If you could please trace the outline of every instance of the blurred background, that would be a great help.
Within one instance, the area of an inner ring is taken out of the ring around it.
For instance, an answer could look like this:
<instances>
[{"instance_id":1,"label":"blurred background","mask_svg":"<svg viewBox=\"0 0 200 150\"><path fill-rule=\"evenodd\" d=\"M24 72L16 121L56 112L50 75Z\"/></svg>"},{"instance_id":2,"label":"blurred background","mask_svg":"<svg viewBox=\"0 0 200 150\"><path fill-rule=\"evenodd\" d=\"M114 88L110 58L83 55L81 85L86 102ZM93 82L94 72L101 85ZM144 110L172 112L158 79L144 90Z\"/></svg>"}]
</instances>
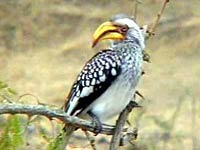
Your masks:
<instances>
[{"instance_id":1,"label":"blurred background","mask_svg":"<svg viewBox=\"0 0 200 150\"><path fill-rule=\"evenodd\" d=\"M113 15L117 13L126 13L133 16L136 1L132 0L0 0L0 80L6 83L16 91L18 95L29 94L35 95L41 102L60 107L64 104L64 100L68 93L73 82L87 60L93 56L101 47L105 47L106 43L98 46L95 50L91 49L92 34L99 24L107 20ZM137 140L123 148L133 150L195 150L200 149L200 100L200 83L199 79L200 75L200 0L194 0L190 1L186 0L171 0L164 13L157 29L156 34L147 41L146 52L150 54L151 58L151 63L145 63L145 73L139 85L138 89L146 99L140 101L142 109L134 110L129 117L133 127L137 127L139 131L139 135ZM139 25L151 25L161 7L163 0L140 0L137 13L137 21ZM24 149L46 149L46 145L47 141L40 136L28 137L35 139L24 147ZM82 149L90 149L82 132L75 134L74 139L71 145ZM98 144L99 148L108 146L108 138L105 136L99 138ZM27 96L22 99L28 103L36 103L34 96ZM49 123L42 123L44 130L51 132L51 124L47 121Z\"/></svg>"}]
</instances>

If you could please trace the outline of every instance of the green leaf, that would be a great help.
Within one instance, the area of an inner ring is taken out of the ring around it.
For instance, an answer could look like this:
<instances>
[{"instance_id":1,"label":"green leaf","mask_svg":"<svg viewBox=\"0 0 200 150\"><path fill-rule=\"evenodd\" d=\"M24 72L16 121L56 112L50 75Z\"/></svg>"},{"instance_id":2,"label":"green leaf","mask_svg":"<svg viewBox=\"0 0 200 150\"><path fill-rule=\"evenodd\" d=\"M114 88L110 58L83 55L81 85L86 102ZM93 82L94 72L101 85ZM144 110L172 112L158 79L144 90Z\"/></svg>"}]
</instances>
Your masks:
<instances>
[{"instance_id":1,"label":"green leaf","mask_svg":"<svg viewBox=\"0 0 200 150\"><path fill-rule=\"evenodd\" d=\"M8 87L9 86L5 83L1 81L0 82L0 89L3 89Z\"/></svg>"},{"instance_id":2,"label":"green leaf","mask_svg":"<svg viewBox=\"0 0 200 150\"><path fill-rule=\"evenodd\" d=\"M0 149L5 150L20 150L20 148L23 144L24 146L25 141L23 133L23 129L21 124L20 119L18 116L10 116L7 121L7 123L5 127L4 132L0 138Z\"/></svg>"},{"instance_id":3,"label":"green leaf","mask_svg":"<svg viewBox=\"0 0 200 150\"><path fill-rule=\"evenodd\" d=\"M13 95L17 95L17 93L14 89L8 88L8 92Z\"/></svg>"},{"instance_id":4,"label":"green leaf","mask_svg":"<svg viewBox=\"0 0 200 150\"><path fill-rule=\"evenodd\" d=\"M61 146L62 147L63 144L64 146L65 140L64 142L65 137L64 139L65 135L66 134L62 133L58 135L55 139L51 139L51 140L48 146L48 150L62 150Z\"/></svg>"}]
</instances>

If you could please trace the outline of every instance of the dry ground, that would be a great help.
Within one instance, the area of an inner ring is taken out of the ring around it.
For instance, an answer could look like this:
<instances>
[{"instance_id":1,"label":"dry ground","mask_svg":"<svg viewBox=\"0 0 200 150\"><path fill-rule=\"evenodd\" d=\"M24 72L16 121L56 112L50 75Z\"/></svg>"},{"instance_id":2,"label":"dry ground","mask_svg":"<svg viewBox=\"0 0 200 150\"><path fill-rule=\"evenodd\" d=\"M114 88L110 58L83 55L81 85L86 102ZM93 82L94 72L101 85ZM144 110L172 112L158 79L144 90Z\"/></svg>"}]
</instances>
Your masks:
<instances>
[{"instance_id":1,"label":"dry ground","mask_svg":"<svg viewBox=\"0 0 200 150\"><path fill-rule=\"evenodd\" d=\"M71 1L63 0L40 0L36 1L26 0L0 0L0 79L6 82L20 94L29 93L37 96L41 102L60 107L64 103L64 99L69 91L70 87L84 64L96 51L91 49L92 34L95 29L102 22L106 20L112 15L120 12L132 14L134 5L132 0L116 1L112 0L106 1L91 0L85 1L75 0ZM144 106L144 110L137 110L132 113L130 119L139 130L139 135L138 140L134 142L135 146L129 145L130 149L169 150L195 150L200 149L199 138L200 132L198 129L200 125L200 113L199 109L200 105L199 99L200 95L200 34L200 2L197 0L190 1L186 0L178 1L172 0L166 10L155 36L148 41L146 50L151 56L151 64L145 64L146 74L141 81L138 88L147 100L140 102ZM137 18L140 25L152 23L159 9L162 2L161 0L146 0L140 5ZM42 140L33 145L40 150L44 141ZM35 102L34 98L28 97L23 98L29 103Z\"/></svg>"}]
</instances>

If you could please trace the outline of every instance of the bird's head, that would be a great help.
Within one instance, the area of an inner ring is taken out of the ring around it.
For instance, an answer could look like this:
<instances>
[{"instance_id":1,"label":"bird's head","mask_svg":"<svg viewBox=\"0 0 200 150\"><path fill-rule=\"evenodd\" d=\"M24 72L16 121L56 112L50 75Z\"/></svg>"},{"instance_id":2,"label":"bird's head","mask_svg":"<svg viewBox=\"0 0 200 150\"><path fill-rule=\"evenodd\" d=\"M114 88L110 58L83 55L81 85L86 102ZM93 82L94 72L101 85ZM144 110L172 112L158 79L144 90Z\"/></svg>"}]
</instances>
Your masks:
<instances>
[{"instance_id":1,"label":"bird's head","mask_svg":"<svg viewBox=\"0 0 200 150\"><path fill-rule=\"evenodd\" d=\"M105 22L100 25L96 30L93 35L93 42L92 47L96 46L98 42L102 41L103 40L108 39L116 41L132 40L136 40L137 44L138 42L143 49L144 47L144 36L143 32L132 17L130 17L124 14L117 14L110 19L110 21Z\"/></svg>"}]
</instances>

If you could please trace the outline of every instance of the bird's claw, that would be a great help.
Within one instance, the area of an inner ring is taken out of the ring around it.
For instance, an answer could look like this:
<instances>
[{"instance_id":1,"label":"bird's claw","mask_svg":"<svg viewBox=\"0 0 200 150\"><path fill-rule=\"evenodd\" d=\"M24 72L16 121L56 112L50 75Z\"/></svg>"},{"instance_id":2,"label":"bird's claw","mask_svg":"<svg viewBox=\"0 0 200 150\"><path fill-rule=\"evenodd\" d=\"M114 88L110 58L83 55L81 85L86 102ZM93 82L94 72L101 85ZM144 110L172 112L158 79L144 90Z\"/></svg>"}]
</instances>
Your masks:
<instances>
[{"instance_id":1,"label":"bird's claw","mask_svg":"<svg viewBox=\"0 0 200 150\"><path fill-rule=\"evenodd\" d=\"M93 119L92 123L94 124L94 132L96 137L99 133L101 133L102 129L103 129L102 124L99 120Z\"/></svg>"},{"instance_id":2,"label":"bird's claw","mask_svg":"<svg viewBox=\"0 0 200 150\"><path fill-rule=\"evenodd\" d=\"M101 134L102 128L103 130L102 124L98 117L99 116L97 116L93 113L90 111L88 113L91 117L92 118L92 122L94 125L94 130L95 136L99 134L100 132Z\"/></svg>"}]
</instances>

